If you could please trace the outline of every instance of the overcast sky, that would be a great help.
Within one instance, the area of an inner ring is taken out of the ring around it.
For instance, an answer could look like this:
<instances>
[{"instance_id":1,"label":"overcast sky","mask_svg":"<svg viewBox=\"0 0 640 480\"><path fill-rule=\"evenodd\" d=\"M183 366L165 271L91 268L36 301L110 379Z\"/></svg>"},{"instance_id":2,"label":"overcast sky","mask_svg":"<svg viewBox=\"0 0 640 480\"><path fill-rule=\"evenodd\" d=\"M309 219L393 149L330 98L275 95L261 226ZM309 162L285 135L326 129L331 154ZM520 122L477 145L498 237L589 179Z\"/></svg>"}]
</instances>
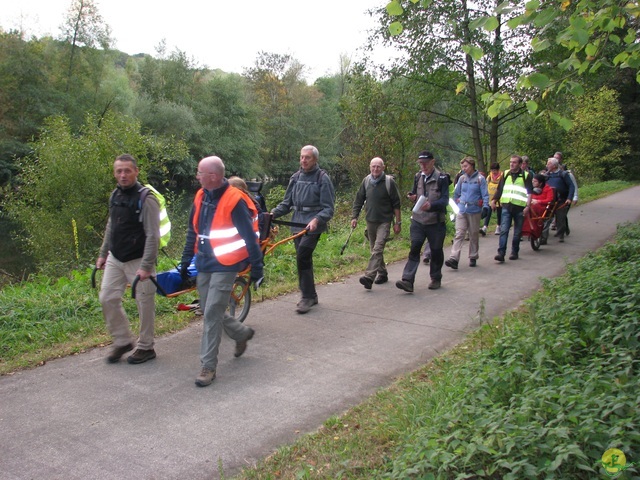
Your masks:
<instances>
[{"instance_id":1,"label":"overcast sky","mask_svg":"<svg viewBox=\"0 0 640 480\"><path fill-rule=\"evenodd\" d=\"M319 76L336 73L339 69L339 56L345 54L356 60L362 56L357 50L366 43L368 29L374 27L374 20L365 13L368 9L385 5L389 0L182 0L175 2L144 0L97 0L96 3L104 20L111 28L116 48L129 54L144 53L156 55L156 46L165 38L168 53L177 48L195 59L199 64L241 74L244 68L253 66L259 51L291 55L308 67L307 80L311 83ZM71 4L71 0L0 0L0 24L5 29L17 28L26 32L28 36L59 35L59 28ZM379 52L376 56L376 61L384 61L390 54Z\"/></svg>"}]
</instances>

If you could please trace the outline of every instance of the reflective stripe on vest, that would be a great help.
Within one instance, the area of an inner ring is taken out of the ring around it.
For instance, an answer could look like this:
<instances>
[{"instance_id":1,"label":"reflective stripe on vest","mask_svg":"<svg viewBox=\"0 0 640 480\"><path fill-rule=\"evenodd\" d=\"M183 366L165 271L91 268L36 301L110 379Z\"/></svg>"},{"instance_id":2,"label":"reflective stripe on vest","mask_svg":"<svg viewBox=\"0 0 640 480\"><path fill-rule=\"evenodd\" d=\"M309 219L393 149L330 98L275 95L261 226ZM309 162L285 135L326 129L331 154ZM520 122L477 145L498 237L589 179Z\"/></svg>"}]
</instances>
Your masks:
<instances>
[{"instance_id":1,"label":"reflective stripe on vest","mask_svg":"<svg viewBox=\"0 0 640 480\"><path fill-rule=\"evenodd\" d=\"M517 176L514 183L511 173L505 172L505 180L500 202L502 204L510 203L514 205L525 207L527 203L527 198L528 194L525 187L524 176L521 171Z\"/></svg>"},{"instance_id":2,"label":"reflective stripe on vest","mask_svg":"<svg viewBox=\"0 0 640 480\"><path fill-rule=\"evenodd\" d=\"M252 200L243 192L230 185L218 202L210 230L208 235L198 234L198 223L204 190L200 189L197 193L193 203L195 207L193 225L198 238L205 238L209 240L214 254L219 262L224 265L233 265L248 258L248 252L245 242L232 222L231 213L240 199L244 200L252 215L252 226L257 239L259 238L258 221L258 213ZM196 240L196 253L198 243Z\"/></svg>"}]
</instances>

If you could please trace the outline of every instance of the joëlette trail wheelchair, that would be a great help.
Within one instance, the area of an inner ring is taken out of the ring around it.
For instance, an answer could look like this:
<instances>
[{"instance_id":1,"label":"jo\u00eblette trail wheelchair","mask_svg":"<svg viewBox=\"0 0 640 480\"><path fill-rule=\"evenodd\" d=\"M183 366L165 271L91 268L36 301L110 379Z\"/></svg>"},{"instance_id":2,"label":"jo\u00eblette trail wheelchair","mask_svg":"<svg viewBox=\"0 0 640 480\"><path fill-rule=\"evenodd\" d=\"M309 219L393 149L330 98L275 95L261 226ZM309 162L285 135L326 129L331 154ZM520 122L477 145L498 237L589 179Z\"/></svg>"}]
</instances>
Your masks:
<instances>
[{"instance_id":1,"label":"jo\u00eblette trail wheelchair","mask_svg":"<svg viewBox=\"0 0 640 480\"><path fill-rule=\"evenodd\" d=\"M260 229L260 247L264 257L281 245L307 234L306 224L275 220L270 213L265 213L263 223ZM168 298L173 298L195 290L197 273L193 262L189 268L189 279L183 280L177 267L165 272L158 273L156 277L149 277L157 289L157 293ZM251 306L252 293L250 288L250 265L239 272L232 287L227 313L242 323L247 317ZM278 240L279 225L283 225L297 227L303 229L297 233ZM140 279L136 277L131 285L131 296L135 299L137 285ZM91 278L92 286L96 287L96 278L97 269L94 268Z\"/></svg>"},{"instance_id":2,"label":"jo\u00eblette trail wheelchair","mask_svg":"<svg viewBox=\"0 0 640 480\"><path fill-rule=\"evenodd\" d=\"M529 236L531 246L534 251L538 251L540 246L544 244L543 239L548 238L548 233L556 211L562 208L566 208L566 206L558 202L556 194L554 192L554 200L548 203L544 209L535 213L531 208L530 214L525 217L522 232L522 236Z\"/></svg>"}]
</instances>

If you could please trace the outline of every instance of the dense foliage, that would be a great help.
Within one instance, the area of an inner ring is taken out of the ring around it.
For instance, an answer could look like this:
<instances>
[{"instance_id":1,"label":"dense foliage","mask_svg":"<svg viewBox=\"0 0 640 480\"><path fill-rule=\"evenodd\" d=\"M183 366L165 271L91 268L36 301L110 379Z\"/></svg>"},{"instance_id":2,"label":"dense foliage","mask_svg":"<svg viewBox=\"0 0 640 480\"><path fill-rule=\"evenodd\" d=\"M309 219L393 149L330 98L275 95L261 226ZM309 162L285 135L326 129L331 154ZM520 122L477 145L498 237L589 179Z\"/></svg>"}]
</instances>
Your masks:
<instances>
[{"instance_id":1,"label":"dense foliage","mask_svg":"<svg viewBox=\"0 0 640 480\"><path fill-rule=\"evenodd\" d=\"M328 419L319 431L277 451L257 467L245 469L237 478L250 479L292 478L409 479L578 479L605 478L600 460L609 447L625 451L630 468L620 478L638 478L638 446L640 442L640 340L636 323L640 313L640 289L636 273L640 265L640 224L620 225L615 240L569 267L564 276L544 282L543 289L526 302L525 307L483 326L462 344L341 416Z\"/></svg>"},{"instance_id":2,"label":"dense foliage","mask_svg":"<svg viewBox=\"0 0 640 480\"><path fill-rule=\"evenodd\" d=\"M640 225L620 227L615 242L569 267L567 274L559 279L546 281L544 291L529 302L531 317L529 322L511 323L511 319L505 319L505 335L490 349L482 352L456 371L459 382L455 401L440 407L440 414L435 418L425 411L418 422L420 426L408 436L388 478L406 478L413 475L422 478L584 478L596 475L599 470L598 460L607 449L616 447L633 455L640 444L639 390L640 369L637 321L640 314L640 286L636 280L640 261Z\"/></svg>"},{"instance_id":3,"label":"dense foliage","mask_svg":"<svg viewBox=\"0 0 640 480\"><path fill-rule=\"evenodd\" d=\"M166 164L170 159L189 160L185 143L165 141L141 134L139 124L130 118L108 114L104 119L89 116L79 135L73 135L67 120L63 117L53 117L49 120L33 155L25 158L20 187L10 195L6 207L8 213L23 225L27 233L22 237L24 248L41 266L41 270L61 274L96 256L108 214L108 200L114 185L112 164L115 157L122 151L130 152L138 159L143 173L140 178L142 182L153 176L165 178Z\"/></svg>"},{"instance_id":4,"label":"dense foliage","mask_svg":"<svg viewBox=\"0 0 640 480\"><path fill-rule=\"evenodd\" d=\"M88 166L107 163L109 157L133 148L127 128L114 128L115 123L134 125L144 147L127 153L143 154L142 175L175 198L194 193L194 164L205 155L217 154L223 158L229 174L266 181L265 193L275 185L284 185L297 166L300 146L313 143L320 149L322 167L328 169L339 191L359 183L372 157L381 156L403 192L410 187L416 152L429 148L449 174L457 171L460 159L469 154L477 158L479 170L485 171L489 161L506 162L512 153L527 154L538 167L555 151L563 151L570 167L574 158L582 180L640 177L640 136L635 134L640 122L640 87L633 73L637 70L633 26L637 24L637 1L616 10L609 0L564 2L561 9L532 0L525 5L506 2L449 0L442 2L396 0L377 12L381 28L372 34L369 47L380 41L396 46L400 59L390 67L382 68L368 61L356 66L342 56L338 73L307 82L305 65L289 55L260 51L253 65L240 74L223 72L200 65L184 51L169 52L161 42L154 53L130 56L111 48L113 41L94 0L73 0L59 37L29 38L21 31L0 32L0 215L12 228L0 230L0 240L10 243L9 230L17 239L29 270L68 272L64 269L92 258L101 233L103 206L89 212L82 208L81 196L95 206L115 184L103 168L91 179ZM583 68L594 73L591 82L562 79L563 87L553 86L556 96L538 92L568 68ZM391 37L387 27L396 18L403 20L404 33ZM0 251L0 270L23 276ZM589 14L602 3L603 22L591 17L579 20L576 16ZM574 51L572 63L557 64L567 48ZM575 125L575 133L567 134L552 119ZM77 192L79 188L85 191L74 200L61 198L61 192ZM519 74L539 69L526 86ZM599 89L604 86L619 93L603 99ZM627 69L611 68L605 61L616 53L616 65ZM570 101L570 94L585 93L584 100ZM51 230L62 234L59 243L52 240ZM581 58L596 47L594 60ZM65 212L52 219L55 208Z\"/></svg>"}]
</instances>

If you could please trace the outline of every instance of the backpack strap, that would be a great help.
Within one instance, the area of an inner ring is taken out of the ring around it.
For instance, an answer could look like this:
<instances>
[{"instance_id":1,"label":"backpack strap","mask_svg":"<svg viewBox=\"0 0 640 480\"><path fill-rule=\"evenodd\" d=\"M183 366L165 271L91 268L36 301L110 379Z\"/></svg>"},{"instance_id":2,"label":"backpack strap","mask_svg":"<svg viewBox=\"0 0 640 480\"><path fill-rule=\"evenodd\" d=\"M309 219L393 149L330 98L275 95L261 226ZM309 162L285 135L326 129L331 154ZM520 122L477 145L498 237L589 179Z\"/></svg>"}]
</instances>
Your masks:
<instances>
[{"instance_id":1,"label":"backpack strap","mask_svg":"<svg viewBox=\"0 0 640 480\"><path fill-rule=\"evenodd\" d=\"M391 176L385 174L385 182L386 190L388 195L391 196ZM367 175L363 181L363 184L365 184L365 187L369 186L372 180L372 175L370 174L368 175Z\"/></svg>"},{"instance_id":2,"label":"backpack strap","mask_svg":"<svg viewBox=\"0 0 640 480\"><path fill-rule=\"evenodd\" d=\"M316 178L315 183L319 184L322 178L326 173L323 169L319 168L316 174ZM295 183L297 182L300 176L300 170L298 170L292 175L291 180Z\"/></svg>"}]
</instances>

